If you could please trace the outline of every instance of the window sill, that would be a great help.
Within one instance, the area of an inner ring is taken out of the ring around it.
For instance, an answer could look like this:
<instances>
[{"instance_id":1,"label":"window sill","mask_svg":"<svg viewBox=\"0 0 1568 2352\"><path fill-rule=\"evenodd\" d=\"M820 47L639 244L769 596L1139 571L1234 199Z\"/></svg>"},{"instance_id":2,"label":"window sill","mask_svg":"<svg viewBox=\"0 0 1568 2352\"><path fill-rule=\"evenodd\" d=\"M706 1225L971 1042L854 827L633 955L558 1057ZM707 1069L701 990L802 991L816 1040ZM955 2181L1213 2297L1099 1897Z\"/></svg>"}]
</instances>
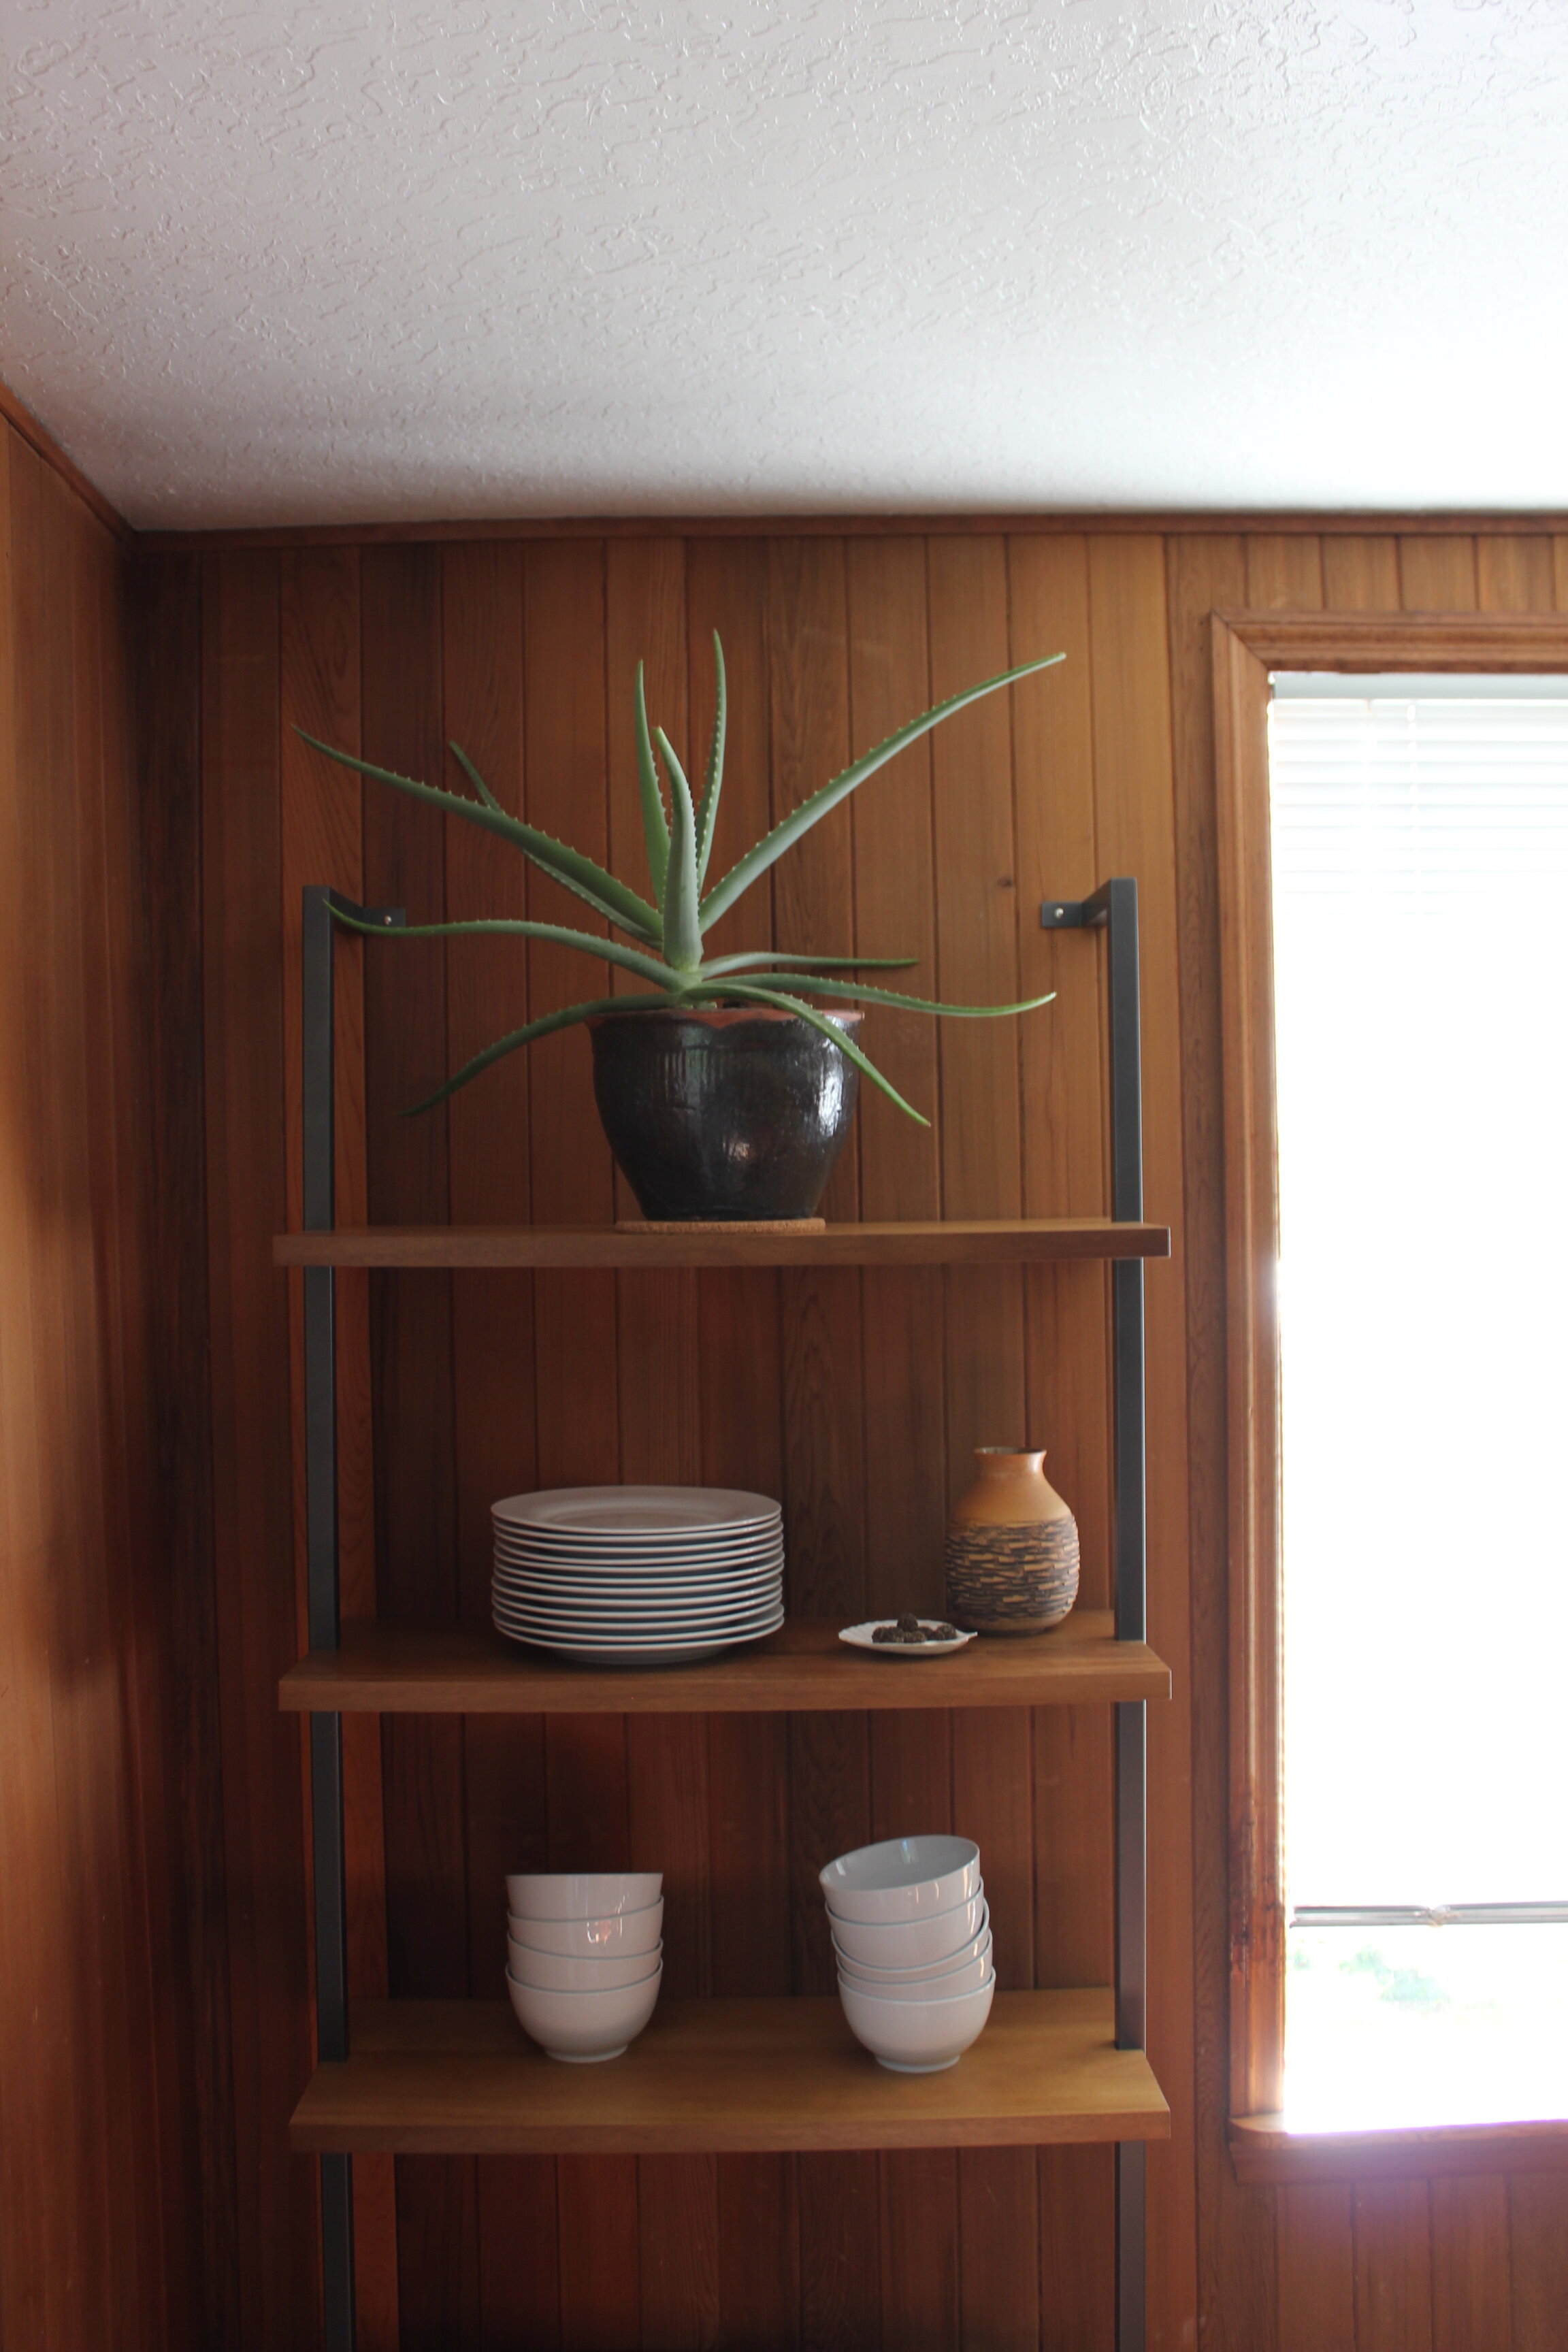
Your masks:
<instances>
[{"instance_id":1,"label":"window sill","mask_svg":"<svg viewBox=\"0 0 1568 2352\"><path fill-rule=\"evenodd\" d=\"M1230 2118L1227 2135L1236 2178L1243 2184L1305 2182L1398 2176L1568 2170L1568 2118L1493 2125L1462 2125L1333 2133L1289 2131L1278 2113Z\"/></svg>"}]
</instances>

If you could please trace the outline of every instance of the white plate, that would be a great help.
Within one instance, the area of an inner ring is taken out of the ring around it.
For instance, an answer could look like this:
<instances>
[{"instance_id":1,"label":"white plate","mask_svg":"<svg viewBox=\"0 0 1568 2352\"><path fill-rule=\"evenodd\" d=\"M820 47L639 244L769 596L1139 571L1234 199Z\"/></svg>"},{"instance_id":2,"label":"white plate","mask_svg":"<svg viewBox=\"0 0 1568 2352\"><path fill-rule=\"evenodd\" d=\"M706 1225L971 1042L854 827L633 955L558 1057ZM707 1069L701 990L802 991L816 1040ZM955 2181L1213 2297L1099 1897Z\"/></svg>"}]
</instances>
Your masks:
<instances>
[{"instance_id":1,"label":"white plate","mask_svg":"<svg viewBox=\"0 0 1568 2352\"><path fill-rule=\"evenodd\" d=\"M595 1585L622 1581L703 1582L783 1568L784 1553L778 1546L738 1554L730 1559L716 1561L689 1561L676 1557L637 1560L583 1561L577 1559L547 1563L497 1545L493 1554L496 1564L552 1582L574 1581Z\"/></svg>"},{"instance_id":2,"label":"white plate","mask_svg":"<svg viewBox=\"0 0 1568 2352\"><path fill-rule=\"evenodd\" d=\"M879 1628L894 1623L896 1620L884 1619L866 1622L840 1630L838 1638L847 1644L868 1651L879 1656L911 1661L928 1657L952 1654L977 1637L973 1632L960 1633L955 1640L913 1644L875 1643L872 1636ZM945 1621L922 1619L917 1621L925 1628Z\"/></svg>"},{"instance_id":3,"label":"white plate","mask_svg":"<svg viewBox=\"0 0 1568 2352\"><path fill-rule=\"evenodd\" d=\"M696 1632L676 1629L660 1636L602 1637L527 1629L497 1619L497 1628L512 1638L529 1641L542 1647L566 1651L584 1656L623 1654L635 1657L678 1649L691 1652L721 1648L764 1638L785 1622L782 1611L772 1618L750 1628Z\"/></svg>"},{"instance_id":4,"label":"white plate","mask_svg":"<svg viewBox=\"0 0 1568 2352\"><path fill-rule=\"evenodd\" d=\"M536 1591L542 1597L564 1600L609 1601L643 1593L654 1599L690 1600L700 1603L714 1596L783 1585L784 1570L782 1562L763 1563L716 1578L689 1580L655 1573L638 1577L619 1575L612 1579L583 1578L556 1579L537 1577L531 1570L499 1561L493 1564L492 1580L511 1589Z\"/></svg>"},{"instance_id":5,"label":"white plate","mask_svg":"<svg viewBox=\"0 0 1568 2352\"><path fill-rule=\"evenodd\" d=\"M717 1488L631 1485L541 1491L505 1498L492 1506L492 1517L498 1523L532 1529L557 1529L574 1535L658 1539L671 1531L742 1529L779 1521L782 1507L775 1499L750 1492Z\"/></svg>"},{"instance_id":6,"label":"white plate","mask_svg":"<svg viewBox=\"0 0 1568 2352\"><path fill-rule=\"evenodd\" d=\"M775 1517L742 1522L719 1529L675 1528L648 1530L639 1535L625 1530L543 1529L522 1526L492 1517L492 1532L497 1539L522 1545L548 1557L582 1551L595 1555L622 1549L641 1553L680 1548L700 1553L721 1554L740 1545L783 1541L782 1519Z\"/></svg>"},{"instance_id":7,"label":"white plate","mask_svg":"<svg viewBox=\"0 0 1568 2352\"><path fill-rule=\"evenodd\" d=\"M569 1642L581 1647L631 1647L682 1642L758 1638L782 1622L783 1612L776 1610L752 1617L697 1622L658 1621L586 1624L566 1622L550 1622L505 1611L493 1612L493 1621L500 1629L517 1636L550 1642Z\"/></svg>"},{"instance_id":8,"label":"white plate","mask_svg":"<svg viewBox=\"0 0 1568 2352\"><path fill-rule=\"evenodd\" d=\"M647 1639L704 1638L730 1631L745 1632L773 1621L783 1612L776 1600L757 1610L720 1612L700 1617L670 1614L612 1615L592 1618L556 1615L519 1608L500 1601L493 1604L492 1613L497 1622L557 1638L626 1641Z\"/></svg>"},{"instance_id":9,"label":"white plate","mask_svg":"<svg viewBox=\"0 0 1568 2352\"><path fill-rule=\"evenodd\" d=\"M593 1666L671 1665L696 1662L763 1637L763 1633L776 1630L776 1624L763 1629L763 1633L691 1642L679 1642L638 1647L600 1647L510 1633L505 1626L500 1628L503 1634L554 1654Z\"/></svg>"},{"instance_id":10,"label":"white plate","mask_svg":"<svg viewBox=\"0 0 1568 2352\"><path fill-rule=\"evenodd\" d=\"M748 1621L784 1608L784 1596L776 1586L761 1593L731 1596L708 1604L683 1606L667 1601L575 1606L552 1604L528 1594L518 1594L492 1587L492 1606L511 1615L534 1618L542 1622L571 1622L590 1630L604 1624L618 1624L633 1619L658 1624Z\"/></svg>"}]
</instances>

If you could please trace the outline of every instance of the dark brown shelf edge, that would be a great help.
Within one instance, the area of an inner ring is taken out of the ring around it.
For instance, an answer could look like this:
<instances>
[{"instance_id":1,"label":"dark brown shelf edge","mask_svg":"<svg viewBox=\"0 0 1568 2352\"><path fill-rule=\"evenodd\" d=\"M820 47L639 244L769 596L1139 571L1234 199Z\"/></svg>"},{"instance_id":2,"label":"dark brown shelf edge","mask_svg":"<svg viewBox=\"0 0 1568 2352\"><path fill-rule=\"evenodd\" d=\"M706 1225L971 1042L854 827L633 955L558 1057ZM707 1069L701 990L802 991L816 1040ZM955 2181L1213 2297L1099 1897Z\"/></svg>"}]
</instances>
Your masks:
<instances>
[{"instance_id":1,"label":"dark brown shelf edge","mask_svg":"<svg viewBox=\"0 0 1568 2352\"><path fill-rule=\"evenodd\" d=\"M443 1227L348 1227L274 1236L273 1264L284 1267L327 1265L376 1268L658 1268L820 1265L1005 1264L1169 1257L1170 1229L1152 1224L1080 1218L1016 1221L920 1222L829 1225L821 1234L642 1234L596 1226Z\"/></svg>"},{"instance_id":2,"label":"dark brown shelf edge","mask_svg":"<svg viewBox=\"0 0 1568 2352\"><path fill-rule=\"evenodd\" d=\"M1402 2129L1320 2133L1287 2129L1281 2115L1266 2114L1231 2119L1227 2136L1237 2180L1246 2185L1531 2171L1568 2171L1568 2119L1476 2125L1426 2126Z\"/></svg>"},{"instance_id":3,"label":"dark brown shelf edge","mask_svg":"<svg viewBox=\"0 0 1568 2352\"><path fill-rule=\"evenodd\" d=\"M837 1641L837 1620L794 1618L770 1640L684 1667L586 1667L507 1642L488 1626L424 1625L373 1621L345 1623L339 1651L311 1653L285 1673L279 1688L283 1711L421 1714L778 1713L1081 1705L1168 1697L1171 1670L1146 1643L1116 1642L1111 1612L1077 1612L1053 1633L1020 1640L980 1642L947 1657L914 1661L874 1657Z\"/></svg>"},{"instance_id":4,"label":"dark brown shelf edge","mask_svg":"<svg viewBox=\"0 0 1568 2352\"><path fill-rule=\"evenodd\" d=\"M560 2067L530 2044L504 2001L358 2001L352 2011L350 2059L316 2068L289 2121L289 2145L298 2152L680 2154L894 2147L1078 2145L1169 2138L1171 2113L1143 2051L1116 2051L1110 2038L1114 1998L1105 1987L998 1995L985 2033L953 2070L921 2077L881 2070L851 2037L835 1997L667 2001L626 2059L595 2070Z\"/></svg>"}]
</instances>

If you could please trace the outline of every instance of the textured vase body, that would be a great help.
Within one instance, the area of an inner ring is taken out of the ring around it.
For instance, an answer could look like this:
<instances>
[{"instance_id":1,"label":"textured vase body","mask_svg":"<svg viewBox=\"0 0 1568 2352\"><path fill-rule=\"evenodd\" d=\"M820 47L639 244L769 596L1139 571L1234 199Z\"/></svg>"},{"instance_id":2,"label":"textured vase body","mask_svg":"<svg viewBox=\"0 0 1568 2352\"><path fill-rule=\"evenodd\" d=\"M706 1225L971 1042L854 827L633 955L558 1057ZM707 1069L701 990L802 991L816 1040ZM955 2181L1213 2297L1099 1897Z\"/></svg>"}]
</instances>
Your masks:
<instances>
[{"instance_id":1,"label":"textured vase body","mask_svg":"<svg viewBox=\"0 0 1568 2352\"><path fill-rule=\"evenodd\" d=\"M799 1016L762 1007L687 1013L674 1009L603 1015L590 1022L595 1099L605 1134L646 1218L657 1222L793 1220L813 1216L847 1134L857 1097L858 1071L836 1045ZM827 1016L852 1037L864 1015L853 1012Z\"/></svg>"},{"instance_id":2,"label":"textured vase body","mask_svg":"<svg viewBox=\"0 0 1568 2352\"><path fill-rule=\"evenodd\" d=\"M947 1614L959 1628L1002 1635L1035 1635L1060 1622L1073 1608L1079 1584L1079 1546L1076 1519L1043 1475L1044 1451L976 1448L977 1481L955 1507L947 1530L945 1558Z\"/></svg>"}]
</instances>

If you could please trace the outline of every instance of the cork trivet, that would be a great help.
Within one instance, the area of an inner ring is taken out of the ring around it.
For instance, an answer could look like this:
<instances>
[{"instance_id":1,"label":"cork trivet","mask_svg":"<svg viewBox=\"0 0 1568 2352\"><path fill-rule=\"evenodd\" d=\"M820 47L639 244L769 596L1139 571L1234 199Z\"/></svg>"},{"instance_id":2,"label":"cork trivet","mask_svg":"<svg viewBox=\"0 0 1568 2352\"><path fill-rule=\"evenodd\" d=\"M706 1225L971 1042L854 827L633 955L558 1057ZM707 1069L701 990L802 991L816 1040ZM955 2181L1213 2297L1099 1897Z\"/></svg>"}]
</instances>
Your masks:
<instances>
[{"instance_id":1,"label":"cork trivet","mask_svg":"<svg viewBox=\"0 0 1568 2352\"><path fill-rule=\"evenodd\" d=\"M766 1234L770 1236L811 1234L826 1231L826 1219L816 1217L797 1219L757 1220L704 1220L653 1221L616 1219L616 1229L622 1232L676 1234L707 1233Z\"/></svg>"}]
</instances>

